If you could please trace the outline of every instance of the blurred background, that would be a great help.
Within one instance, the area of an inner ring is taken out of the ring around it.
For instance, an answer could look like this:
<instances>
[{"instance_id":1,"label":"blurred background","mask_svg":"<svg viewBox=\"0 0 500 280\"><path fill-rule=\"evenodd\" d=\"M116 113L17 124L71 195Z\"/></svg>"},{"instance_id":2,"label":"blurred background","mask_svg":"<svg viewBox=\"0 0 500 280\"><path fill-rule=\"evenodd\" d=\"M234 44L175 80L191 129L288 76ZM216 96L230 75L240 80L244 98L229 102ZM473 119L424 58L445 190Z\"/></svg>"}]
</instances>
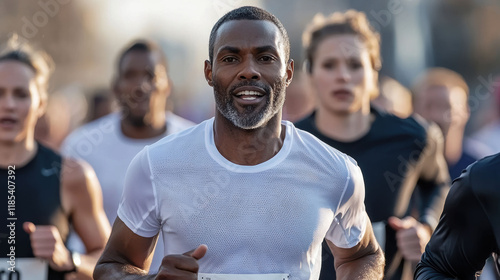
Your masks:
<instances>
[{"instance_id":1,"label":"blurred background","mask_svg":"<svg viewBox=\"0 0 500 280\"><path fill-rule=\"evenodd\" d=\"M174 85L171 109L176 113L197 123L212 116L214 111L212 90L206 83L203 74L203 63L208 57L208 40L210 30L219 17L231 9L245 5L255 5L266 9L273 13L283 22L290 36L292 47L291 56L296 62L296 69L300 70L303 59L301 39L304 28L316 13L321 12L327 14L352 8L365 12L373 26L381 33L383 65L380 76L391 77L407 87L411 85L413 79L426 68L438 66L451 69L464 76L471 90L470 102L472 118L467 128L467 135L499 117L493 100L495 79L500 71L500 1L496 0L318 0L311 1L297 0L192 0L188 1L156 0L139 1L129 0L0 0L0 42L4 43L13 33L17 33L21 39L47 51L54 59L57 66L50 85L52 107L62 115L67 111L72 118L50 117L58 120L60 124L72 128L87 120L87 110L99 115L99 104L110 105L109 90L119 51L132 40L139 38L150 38L156 40L163 48L169 60L169 73ZM302 82L298 72L296 82Z\"/></svg>"}]
</instances>

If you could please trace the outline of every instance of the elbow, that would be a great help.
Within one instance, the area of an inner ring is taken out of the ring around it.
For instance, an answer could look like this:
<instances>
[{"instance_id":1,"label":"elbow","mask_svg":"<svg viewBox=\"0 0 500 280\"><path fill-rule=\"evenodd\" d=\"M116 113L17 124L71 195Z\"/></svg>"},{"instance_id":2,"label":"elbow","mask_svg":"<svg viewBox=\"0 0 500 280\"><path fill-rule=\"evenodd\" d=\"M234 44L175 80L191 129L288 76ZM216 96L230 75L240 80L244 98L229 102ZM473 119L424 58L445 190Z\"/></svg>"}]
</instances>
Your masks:
<instances>
[{"instance_id":1,"label":"elbow","mask_svg":"<svg viewBox=\"0 0 500 280\"><path fill-rule=\"evenodd\" d=\"M384 253L380 247L381 246L377 246L377 248L373 254L374 265L377 269L378 270L377 273L383 277L385 265L385 257Z\"/></svg>"}]
</instances>

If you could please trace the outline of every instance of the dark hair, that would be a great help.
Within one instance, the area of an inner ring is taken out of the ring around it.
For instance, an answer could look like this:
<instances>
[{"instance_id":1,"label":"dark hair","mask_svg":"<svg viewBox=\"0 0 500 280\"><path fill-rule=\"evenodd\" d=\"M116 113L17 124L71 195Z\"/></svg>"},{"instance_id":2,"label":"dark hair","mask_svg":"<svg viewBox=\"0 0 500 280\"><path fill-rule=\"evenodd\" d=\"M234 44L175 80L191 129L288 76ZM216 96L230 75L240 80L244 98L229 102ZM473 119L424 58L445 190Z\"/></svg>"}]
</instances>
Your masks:
<instances>
[{"instance_id":1,"label":"dark hair","mask_svg":"<svg viewBox=\"0 0 500 280\"><path fill-rule=\"evenodd\" d=\"M339 35L348 34L357 35L365 45L368 51L373 69L379 71L382 65L380 53L380 37L379 33L375 31L368 21L366 16L363 12L359 12L354 10L349 10L344 13L338 12L334 13L327 17L322 14L317 14L303 33L303 46L305 50L306 61L305 65L309 73L312 73L314 55L318 46L324 39L333 35Z\"/></svg>"},{"instance_id":2,"label":"dark hair","mask_svg":"<svg viewBox=\"0 0 500 280\"><path fill-rule=\"evenodd\" d=\"M23 64L31 68L35 74L35 79L42 101L48 98L48 82L53 71L54 67L53 61L48 54L40 50L35 50L28 44L19 40L18 36L14 33L0 53L0 61L15 61Z\"/></svg>"},{"instance_id":3,"label":"dark hair","mask_svg":"<svg viewBox=\"0 0 500 280\"><path fill-rule=\"evenodd\" d=\"M231 11L226 14L217 21L212 29L210 34L209 45L209 58L210 62L213 62L214 45L218 30L223 23L234 20L264 20L269 21L275 24L278 28L283 38L285 50L286 60L290 59L289 58L290 50L290 44L288 35L284 27L277 17L267 11L260 8L255 7L251 6L245 6L238 8Z\"/></svg>"},{"instance_id":4,"label":"dark hair","mask_svg":"<svg viewBox=\"0 0 500 280\"><path fill-rule=\"evenodd\" d=\"M134 41L123 50L120 55L118 61L117 68L119 74L120 72L121 67L125 56L131 52L136 51L150 53L156 53L158 54L160 59L160 63L167 68L167 61L165 56L163 52L159 46L154 42L149 40L141 39Z\"/></svg>"}]
</instances>

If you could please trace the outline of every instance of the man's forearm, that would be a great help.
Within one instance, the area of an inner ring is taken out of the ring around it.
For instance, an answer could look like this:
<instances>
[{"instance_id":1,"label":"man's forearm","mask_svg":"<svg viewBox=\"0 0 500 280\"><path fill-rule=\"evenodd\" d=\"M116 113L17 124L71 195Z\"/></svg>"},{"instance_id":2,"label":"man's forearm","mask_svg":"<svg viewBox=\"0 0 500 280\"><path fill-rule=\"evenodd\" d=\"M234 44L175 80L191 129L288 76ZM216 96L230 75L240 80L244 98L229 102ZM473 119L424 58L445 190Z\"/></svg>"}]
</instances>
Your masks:
<instances>
[{"instance_id":1,"label":"man's forearm","mask_svg":"<svg viewBox=\"0 0 500 280\"><path fill-rule=\"evenodd\" d=\"M336 271L337 279L342 280L346 279L347 280L375 280L383 278L383 274L385 263L384 255L382 251L379 247L373 254L366 255L356 260L349 262L344 263L337 267Z\"/></svg>"},{"instance_id":2,"label":"man's forearm","mask_svg":"<svg viewBox=\"0 0 500 280\"><path fill-rule=\"evenodd\" d=\"M94 272L93 276L95 280L115 280L113 279L120 280L150 280L155 279L155 275L148 275L148 272L132 265L113 262L105 263L102 262L97 264Z\"/></svg>"},{"instance_id":3,"label":"man's forearm","mask_svg":"<svg viewBox=\"0 0 500 280\"><path fill-rule=\"evenodd\" d=\"M77 272L78 279L82 280L86 279L93 280L92 275L97 262L103 250L97 250L92 252L91 252L84 255L81 255L80 264L77 268L78 274Z\"/></svg>"}]
</instances>

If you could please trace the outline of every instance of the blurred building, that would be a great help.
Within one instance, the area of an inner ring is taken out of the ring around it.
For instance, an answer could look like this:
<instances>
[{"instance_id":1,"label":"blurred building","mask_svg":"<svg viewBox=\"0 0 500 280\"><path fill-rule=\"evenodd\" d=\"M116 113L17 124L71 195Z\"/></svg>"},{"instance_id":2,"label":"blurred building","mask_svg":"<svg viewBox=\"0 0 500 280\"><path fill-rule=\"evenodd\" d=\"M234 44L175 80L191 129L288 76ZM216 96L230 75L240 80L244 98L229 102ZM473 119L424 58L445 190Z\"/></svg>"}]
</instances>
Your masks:
<instances>
[{"instance_id":1,"label":"blurred building","mask_svg":"<svg viewBox=\"0 0 500 280\"><path fill-rule=\"evenodd\" d=\"M11 33L15 32L28 41L42 47L53 56L57 66L51 85L52 91L71 85L82 88L85 93L95 88L109 86L114 70L116 56L125 44L139 37L156 39L164 49L169 60L169 68L174 87L172 98L174 105L173 110L185 117L198 122L213 115L213 95L203 76L203 61L208 58L208 44L209 32L218 18L231 9L245 5L255 5L265 8L278 16L288 30L292 46L291 55L296 62L296 67L300 67L303 59L301 40L302 30L317 12L328 14L353 8L365 12L373 26L381 33L383 66L380 74L392 77L407 87L412 79L425 68L439 66L449 68L463 75L471 88L472 116L491 100L491 78L500 72L500 33L496 31L500 23L500 1L494 0L317 0L313 1L293 0L193 0L189 1L157 0L140 1L128 0L17 0L0 0L0 41L5 41Z\"/></svg>"}]
</instances>

